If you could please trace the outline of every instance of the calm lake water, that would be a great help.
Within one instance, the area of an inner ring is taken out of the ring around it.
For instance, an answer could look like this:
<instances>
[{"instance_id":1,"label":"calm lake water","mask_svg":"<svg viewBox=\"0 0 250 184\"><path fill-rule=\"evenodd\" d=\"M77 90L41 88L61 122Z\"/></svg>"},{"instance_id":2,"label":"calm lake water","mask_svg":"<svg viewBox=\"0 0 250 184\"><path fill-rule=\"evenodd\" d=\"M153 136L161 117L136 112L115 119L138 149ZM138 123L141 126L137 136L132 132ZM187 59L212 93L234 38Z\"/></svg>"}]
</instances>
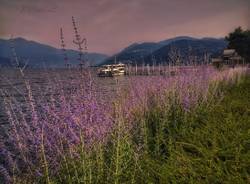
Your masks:
<instances>
[{"instance_id":1,"label":"calm lake water","mask_svg":"<svg viewBox=\"0 0 250 184\"><path fill-rule=\"evenodd\" d=\"M58 95L60 92L60 90L69 91L69 96L73 89L77 88L79 86L79 82L81 82L80 71L76 69L73 69L70 71L66 69L52 69L48 70L40 69L29 69L25 71L25 77L29 82L31 86L32 94L34 95L35 99L40 98L44 98L51 91L56 94L58 89ZM20 103L24 102L24 94L28 95L27 94L25 87L24 79L18 70L0 68L0 124L7 124L8 120L5 113L3 101L4 97L9 96L14 97L13 99L17 100L19 104ZM122 76L114 78L103 78L97 77L96 69L91 69L91 77L94 82L97 89L98 95L100 95L108 100L111 98L113 98L118 87L126 86L128 82L128 76ZM52 84L53 90L50 89Z\"/></svg>"},{"instance_id":2,"label":"calm lake water","mask_svg":"<svg viewBox=\"0 0 250 184\"><path fill-rule=\"evenodd\" d=\"M20 104L25 104L25 99L27 96L27 90L25 86L25 81L29 81L31 88L32 94L37 102L44 100L49 96L52 95L56 96L62 93L62 91L68 95L72 95L75 89L79 88L79 86L84 84L85 78L82 73L79 69L28 69L24 71L25 77L22 76L19 70L15 69L0 68L0 124L8 124L8 119L5 112L4 105L4 101L5 97L11 97L14 102ZM97 68L91 68L89 73L96 89L97 95L108 102L115 98L117 90L124 89L128 88L129 81L146 76L141 75L133 76L121 76L113 78L111 77L97 77ZM184 67L180 70L186 71L193 70L193 67ZM169 75L164 75L163 74L164 78ZM25 106L21 108L25 110ZM157 71L157 68L154 70Z\"/></svg>"}]
</instances>

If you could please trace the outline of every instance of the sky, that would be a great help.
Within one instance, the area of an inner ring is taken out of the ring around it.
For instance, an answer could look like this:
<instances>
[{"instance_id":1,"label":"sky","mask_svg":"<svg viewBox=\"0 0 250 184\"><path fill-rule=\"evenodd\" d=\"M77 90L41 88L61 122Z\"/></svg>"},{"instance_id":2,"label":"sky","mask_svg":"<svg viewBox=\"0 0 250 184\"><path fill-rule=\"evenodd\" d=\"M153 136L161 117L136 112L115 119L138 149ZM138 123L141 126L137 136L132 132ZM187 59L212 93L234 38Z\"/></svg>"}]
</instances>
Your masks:
<instances>
[{"instance_id":1,"label":"sky","mask_svg":"<svg viewBox=\"0 0 250 184\"><path fill-rule=\"evenodd\" d=\"M66 43L67 49L77 49L73 43L74 35L72 26L71 17L75 17L81 36L88 38L88 51L103 53L111 55L117 52L131 44L137 42L155 42L178 36L209 37L223 37L240 25L244 28L250 28L250 0L0 0L0 38L10 38L10 35L36 41L60 48L60 36L59 31L62 26Z\"/></svg>"}]
</instances>

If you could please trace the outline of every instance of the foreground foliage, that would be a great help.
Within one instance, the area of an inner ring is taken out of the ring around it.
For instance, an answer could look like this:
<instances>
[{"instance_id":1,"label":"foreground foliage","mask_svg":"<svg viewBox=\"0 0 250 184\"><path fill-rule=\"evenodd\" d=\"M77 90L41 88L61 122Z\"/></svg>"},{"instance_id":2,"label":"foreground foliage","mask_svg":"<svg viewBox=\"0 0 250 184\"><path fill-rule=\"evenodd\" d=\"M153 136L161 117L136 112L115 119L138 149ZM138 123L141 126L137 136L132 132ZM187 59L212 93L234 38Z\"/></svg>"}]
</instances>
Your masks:
<instances>
[{"instance_id":1,"label":"foreground foliage","mask_svg":"<svg viewBox=\"0 0 250 184\"><path fill-rule=\"evenodd\" d=\"M6 107L11 123L11 130L9 134L9 140L4 144L0 144L1 151L0 172L4 177L0 178L9 183L113 183L154 183L247 183L250 179L250 139L249 135L250 83L250 77L244 78L245 69L237 68L224 71L215 71L208 68L196 68L189 71L183 71L171 78L157 77L146 78L147 82L142 84L143 78L137 81L133 81L131 89L121 94L120 100L115 101L110 109L103 107L93 91L92 82L87 80L81 91L71 94L71 99L67 99L64 95L51 99L59 104L46 104L43 111L39 112L32 108L31 122L23 115L21 120L19 121L15 108L21 111L11 100L6 99ZM34 100L27 100L30 107L36 106ZM14 149L9 145L15 145Z\"/></svg>"},{"instance_id":2,"label":"foreground foliage","mask_svg":"<svg viewBox=\"0 0 250 184\"><path fill-rule=\"evenodd\" d=\"M148 124L156 126L163 126L162 131L158 132L153 132L151 126L148 130L152 132L151 135L153 149L150 151L155 153L144 161L149 164L152 171L158 171L155 175L150 176L153 183L243 183L247 183L250 179L250 139L249 135L250 127L250 78L248 78L238 85L224 89L226 94L221 102L215 102L209 106L201 106L188 113L183 112L181 108L176 107L164 115L164 111L153 112L147 119ZM162 117L157 114L162 113ZM162 151L160 154L158 150Z\"/></svg>"},{"instance_id":3,"label":"foreground foliage","mask_svg":"<svg viewBox=\"0 0 250 184\"><path fill-rule=\"evenodd\" d=\"M131 130L127 130L126 126L121 120L106 146L96 147L95 151L89 154L83 151L81 159L75 160L76 159L66 161L61 170L59 178L50 180L57 183L247 183L250 179L250 139L249 135L250 127L250 77L233 86L223 86L225 95L222 101L215 100L208 106L205 104L199 106L188 112L184 110L178 101L174 101L170 106L166 107L158 106L156 102L142 117L138 117L137 123Z\"/></svg>"}]
</instances>

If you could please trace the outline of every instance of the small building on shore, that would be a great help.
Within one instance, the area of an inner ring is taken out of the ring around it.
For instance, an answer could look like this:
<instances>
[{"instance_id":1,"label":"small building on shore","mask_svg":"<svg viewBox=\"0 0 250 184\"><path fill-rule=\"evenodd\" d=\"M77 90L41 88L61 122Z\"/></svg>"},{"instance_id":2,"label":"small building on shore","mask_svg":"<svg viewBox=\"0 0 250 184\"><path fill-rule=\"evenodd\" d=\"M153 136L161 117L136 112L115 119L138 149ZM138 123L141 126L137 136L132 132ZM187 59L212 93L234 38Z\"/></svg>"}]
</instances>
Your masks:
<instances>
[{"instance_id":1,"label":"small building on shore","mask_svg":"<svg viewBox=\"0 0 250 184\"><path fill-rule=\"evenodd\" d=\"M213 65L218 67L224 65L228 65L232 67L234 67L236 65L240 64L244 64L244 58L239 55L236 51L235 49L225 49L223 52L222 56L217 58L212 58L212 63Z\"/></svg>"}]
</instances>

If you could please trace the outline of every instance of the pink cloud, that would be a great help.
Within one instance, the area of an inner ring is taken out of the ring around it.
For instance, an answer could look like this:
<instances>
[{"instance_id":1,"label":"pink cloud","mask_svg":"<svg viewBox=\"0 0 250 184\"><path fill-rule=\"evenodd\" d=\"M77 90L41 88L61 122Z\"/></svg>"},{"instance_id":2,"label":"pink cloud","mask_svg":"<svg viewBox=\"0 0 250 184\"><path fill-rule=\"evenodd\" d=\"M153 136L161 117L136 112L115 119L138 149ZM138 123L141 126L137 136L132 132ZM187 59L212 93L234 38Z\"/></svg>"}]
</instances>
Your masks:
<instances>
[{"instance_id":1,"label":"pink cloud","mask_svg":"<svg viewBox=\"0 0 250 184\"><path fill-rule=\"evenodd\" d=\"M59 28L63 27L68 48L75 48L72 42L73 38L73 32L71 24L71 16L75 15L81 34L86 36L89 42L89 47L90 51L101 52L111 54L134 42L149 41L159 41L171 37L181 35L185 35L201 37L206 36L223 37L237 26L250 27L249 20L247 17L249 10L249 4L248 0L192 0L185 1L177 0L126 0L74 0L70 1L64 0L39 0L35 1L27 0L20 1L16 0L11 1L5 0L1 1L0 11L4 19L2 24L3 26L1 36L5 37L11 34L31 39L59 47Z\"/></svg>"}]
</instances>

